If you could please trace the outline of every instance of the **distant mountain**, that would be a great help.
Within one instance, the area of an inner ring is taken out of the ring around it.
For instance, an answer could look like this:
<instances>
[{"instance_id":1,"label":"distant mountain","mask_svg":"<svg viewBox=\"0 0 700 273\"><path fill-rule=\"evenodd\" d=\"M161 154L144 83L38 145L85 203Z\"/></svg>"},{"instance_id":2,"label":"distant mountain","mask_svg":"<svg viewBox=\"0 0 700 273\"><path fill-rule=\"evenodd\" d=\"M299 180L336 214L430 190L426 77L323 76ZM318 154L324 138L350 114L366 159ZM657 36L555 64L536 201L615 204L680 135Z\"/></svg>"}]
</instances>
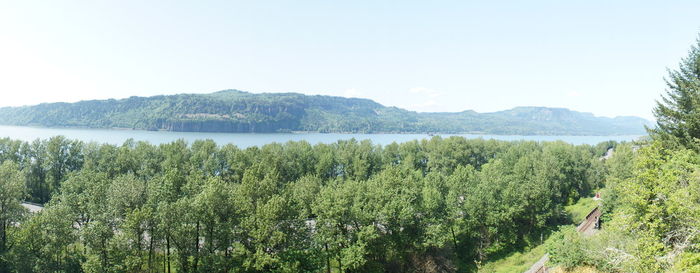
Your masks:
<instances>
[{"instance_id":1,"label":"distant mountain","mask_svg":"<svg viewBox=\"0 0 700 273\"><path fill-rule=\"evenodd\" d=\"M384 132L407 133L469 133L535 135L606 135L645 134L644 125L651 124L647 120L636 117L618 117L614 118L596 117L589 113L583 113L561 108L525 107L490 113L479 113L472 111L452 113L420 113L393 107L387 107L368 99L348 98L316 95L312 96L295 93L270 93L256 94L235 90L227 90L208 94L187 94L119 99L81 101L74 103L47 103L31 106L0 108L0 124L10 125L59 127L118 128L198 132L288 132L295 131L375 133Z\"/></svg>"}]
</instances>

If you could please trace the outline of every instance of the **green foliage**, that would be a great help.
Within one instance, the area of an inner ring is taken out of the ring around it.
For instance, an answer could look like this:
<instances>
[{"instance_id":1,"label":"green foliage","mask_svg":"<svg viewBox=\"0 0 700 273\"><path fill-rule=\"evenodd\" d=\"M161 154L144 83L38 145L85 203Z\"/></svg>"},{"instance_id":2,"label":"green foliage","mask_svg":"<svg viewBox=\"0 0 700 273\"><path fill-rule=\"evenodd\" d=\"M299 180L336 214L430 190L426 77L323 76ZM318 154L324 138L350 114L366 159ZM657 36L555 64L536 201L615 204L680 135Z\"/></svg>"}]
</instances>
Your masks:
<instances>
[{"instance_id":1,"label":"green foliage","mask_svg":"<svg viewBox=\"0 0 700 273\"><path fill-rule=\"evenodd\" d=\"M563 209L570 215L571 219L574 224L578 224L582 222L585 218L593 209L599 205L599 202L590 197L586 198L582 198L575 204L567 206Z\"/></svg>"},{"instance_id":2,"label":"green foliage","mask_svg":"<svg viewBox=\"0 0 700 273\"><path fill-rule=\"evenodd\" d=\"M22 219L25 209L20 205L20 201L24 199L26 194L26 188L17 164L9 160L0 163L0 271L7 271L9 267L7 259L7 253L11 248L14 242L10 241L13 235L16 231L15 223Z\"/></svg>"},{"instance_id":3,"label":"green foliage","mask_svg":"<svg viewBox=\"0 0 700 273\"><path fill-rule=\"evenodd\" d=\"M550 255L550 262L568 269L587 264L589 260L587 253L584 249L584 240L580 234L576 230L573 226L567 226L551 235L551 239L546 246L547 251Z\"/></svg>"},{"instance_id":4,"label":"green foliage","mask_svg":"<svg viewBox=\"0 0 700 273\"><path fill-rule=\"evenodd\" d=\"M525 272L544 255L546 254L546 243L525 251L513 253L506 257L486 264L479 268L479 272L489 273L493 272L504 273L520 273Z\"/></svg>"},{"instance_id":5,"label":"green foliage","mask_svg":"<svg viewBox=\"0 0 700 273\"><path fill-rule=\"evenodd\" d=\"M547 232L545 241L533 248L527 248L522 251L515 252L503 258L489 262L479 268L479 272L525 272L535 263L547 253L554 257L556 265L567 265L570 267L577 267L595 260L595 259L584 254L589 250L584 247L590 243L579 236L571 225L557 227L551 234ZM570 218L569 222L580 223L591 210L598 206L598 202L592 198L581 198L575 204L563 207ZM546 234L542 234L543 238Z\"/></svg>"},{"instance_id":6,"label":"green foliage","mask_svg":"<svg viewBox=\"0 0 700 273\"><path fill-rule=\"evenodd\" d=\"M700 114L697 110L700 106L700 38L698 38L696 44L692 46L687 56L681 62L678 69L669 71L669 75L666 80L667 88L665 96L659 101L654 109L654 114L657 120L657 124L656 128L649 130L652 136L667 145L680 146L700 150Z\"/></svg>"},{"instance_id":7,"label":"green foliage","mask_svg":"<svg viewBox=\"0 0 700 273\"><path fill-rule=\"evenodd\" d=\"M218 146L212 141L197 141L189 145L183 141L155 146L142 142L127 141L122 145L86 143L56 137L47 141L37 140L31 144L2 139L0 145L13 153L2 166L2 181L18 186L18 192L28 192L30 200L40 200L49 194L45 210L27 218L12 218L11 222L19 222L9 237L14 245L2 256L9 272L53 271L75 272L432 272L474 271L479 264L537 245L550 226L567 222L564 206L589 193L597 181L591 171L598 157L590 146L576 146L559 142L548 143L469 140L460 137L442 138L379 146L367 141L348 140L330 144L311 145L305 142L273 144L241 150L232 145ZM24 195L14 195L10 203L17 208Z\"/></svg>"},{"instance_id":8,"label":"green foliage","mask_svg":"<svg viewBox=\"0 0 700 273\"><path fill-rule=\"evenodd\" d=\"M552 262L568 268L585 265L595 266L597 269L610 272L692 272L697 266L698 225L700 227L700 163L697 151L686 149L667 150L664 144L655 141L640 149L635 153L621 146L617 159L608 161L610 171L609 188L604 194L606 213L613 215L603 219L604 231L589 238L583 238L573 231L560 232L556 241L549 250Z\"/></svg>"},{"instance_id":9,"label":"green foliage","mask_svg":"<svg viewBox=\"0 0 700 273\"><path fill-rule=\"evenodd\" d=\"M700 253L683 252L678 259L678 260L672 269L672 271L677 272L700 272Z\"/></svg>"},{"instance_id":10,"label":"green foliage","mask_svg":"<svg viewBox=\"0 0 700 273\"><path fill-rule=\"evenodd\" d=\"M664 259L660 258L670 251L695 251L692 245L684 246L697 240L696 232L700 218L700 183L697 172L700 162L696 153L689 150L681 150L673 151L665 150L660 143L656 142L651 145L640 150L640 156L636 164L637 171L632 179L628 180L621 191L620 200L621 205L618 210L618 214L625 217L617 217L618 224L622 226L624 231L634 231L638 243L631 251L640 261L636 266L646 271L658 270L667 268L673 263L673 259Z\"/></svg>"},{"instance_id":11,"label":"green foliage","mask_svg":"<svg viewBox=\"0 0 700 273\"><path fill-rule=\"evenodd\" d=\"M452 113L419 113L381 105L371 100L325 96L310 96L294 93L271 93L255 94L234 90L227 90L209 94L188 94L148 97L134 97L118 100L96 100L73 103L52 103L33 106L0 108L0 124L60 127L120 128L151 130L208 132L289 132L294 131L327 132L351 132L374 133L379 132L428 133L433 132L452 133L514 134L527 135L591 135L644 134L644 127L648 122L642 118L628 117L605 118L558 108L520 107L505 111L481 114L471 111Z\"/></svg>"},{"instance_id":12,"label":"green foliage","mask_svg":"<svg viewBox=\"0 0 700 273\"><path fill-rule=\"evenodd\" d=\"M69 207L60 203L49 207L22 222L18 232L14 237L15 243L9 256L12 267L11 272L80 272L84 256L79 247L78 234L73 225L72 214Z\"/></svg>"}]
</instances>

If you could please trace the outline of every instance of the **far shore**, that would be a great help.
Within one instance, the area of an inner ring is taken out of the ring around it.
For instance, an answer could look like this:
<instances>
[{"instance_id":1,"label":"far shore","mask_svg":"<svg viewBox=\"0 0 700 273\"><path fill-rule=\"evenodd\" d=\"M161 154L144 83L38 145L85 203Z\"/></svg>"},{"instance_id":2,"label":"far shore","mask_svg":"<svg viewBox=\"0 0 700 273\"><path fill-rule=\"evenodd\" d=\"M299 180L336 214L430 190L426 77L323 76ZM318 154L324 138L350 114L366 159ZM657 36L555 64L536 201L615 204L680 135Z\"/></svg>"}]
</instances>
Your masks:
<instances>
[{"instance_id":1,"label":"far shore","mask_svg":"<svg viewBox=\"0 0 700 273\"><path fill-rule=\"evenodd\" d=\"M50 127L34 125L20 125L0 124L0 126L7 126L22 127L42 129L60 129L93 130L137 131L150 132L165 132L188 133L204 133L227 134L338 134L349 135L353 134L372 135L427 135L431 136L450 135L448 136L457 135L492 136L579 136L584 137L588 136L592 137L609 136L643 136L647 134L607 134L603 135L589 134L569 134L561 133L521 134L493 133L477 131L459 132L414 132L396 131L348 132L341 131L335 132L307 131L298 131L292 130L288 131L266 132L234 132L212 131L176 131L163 129L151 130L138 128L118 127L98 127L76 126L54 126Z\"/></svg>"}]
</instances>

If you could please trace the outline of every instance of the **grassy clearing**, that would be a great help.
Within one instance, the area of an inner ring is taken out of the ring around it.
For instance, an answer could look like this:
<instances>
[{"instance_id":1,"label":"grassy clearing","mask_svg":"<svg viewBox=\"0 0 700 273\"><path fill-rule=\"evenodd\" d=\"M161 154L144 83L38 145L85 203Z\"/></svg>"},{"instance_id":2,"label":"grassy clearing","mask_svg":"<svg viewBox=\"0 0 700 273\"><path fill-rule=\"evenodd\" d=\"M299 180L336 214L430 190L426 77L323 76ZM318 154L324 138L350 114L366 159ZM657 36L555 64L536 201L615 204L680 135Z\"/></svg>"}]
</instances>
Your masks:
<instances>
[{"instance_id":1,"label":"grassy clearing","mask_svg":"<svg viewBox=\"0 0 700 273\"><path fill-rule=\"evenodd\" d=\"M591 210L592 210L598 205L598 201L595 200L591 197L587 198L582 198L575 204L565 207L566 212L571 215L572 222L576 224L581 223Z\"/></svg>"}]
</instances>

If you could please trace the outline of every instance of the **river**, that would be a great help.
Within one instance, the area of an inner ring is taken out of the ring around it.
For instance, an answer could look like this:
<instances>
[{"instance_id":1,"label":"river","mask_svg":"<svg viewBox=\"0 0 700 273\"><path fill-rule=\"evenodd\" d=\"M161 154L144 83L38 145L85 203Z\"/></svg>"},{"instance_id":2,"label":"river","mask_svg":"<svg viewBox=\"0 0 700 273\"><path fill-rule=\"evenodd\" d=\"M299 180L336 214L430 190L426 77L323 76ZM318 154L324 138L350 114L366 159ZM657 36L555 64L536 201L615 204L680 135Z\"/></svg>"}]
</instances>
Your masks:
<instances>
[{"instance_id":1,"label":"river","mask_svg":"<svg viewBox=\"0 0 700 273\"><path fill-rule=\"evenodd\" d=\"M0 138L6 137L26 141L32 141L38 138L47 139L53 136L62 135L70 139L76 139L88 142L93 141L100 143L121 144L126 140L131 138L137 141L147 141L153 144L167 143L179 139L183 139L190 143L199 139L211 139L220 145L231 143L243 148L254 146L259 146L270 143L284 143L290 141L299 141L304 140L312 144L323 143L333 143L339 140L344 140L354 138L358 140L370 139L373 143L384 145L394 142L404 142L432 138L426 134L348 134L326 133L213 133L187 132L148 131L134 130L55 128L12 126L0 126ZM512 141L522 140L541 141L555 141L559 140L574 144L596 144L607 140L626 141L634 140L642 136L636 135L594 136L535 135L531 136L509 135L442 134L437 134L442 137L460 136L470 139L479 138Z\"/></svg>"}]
</instances>

